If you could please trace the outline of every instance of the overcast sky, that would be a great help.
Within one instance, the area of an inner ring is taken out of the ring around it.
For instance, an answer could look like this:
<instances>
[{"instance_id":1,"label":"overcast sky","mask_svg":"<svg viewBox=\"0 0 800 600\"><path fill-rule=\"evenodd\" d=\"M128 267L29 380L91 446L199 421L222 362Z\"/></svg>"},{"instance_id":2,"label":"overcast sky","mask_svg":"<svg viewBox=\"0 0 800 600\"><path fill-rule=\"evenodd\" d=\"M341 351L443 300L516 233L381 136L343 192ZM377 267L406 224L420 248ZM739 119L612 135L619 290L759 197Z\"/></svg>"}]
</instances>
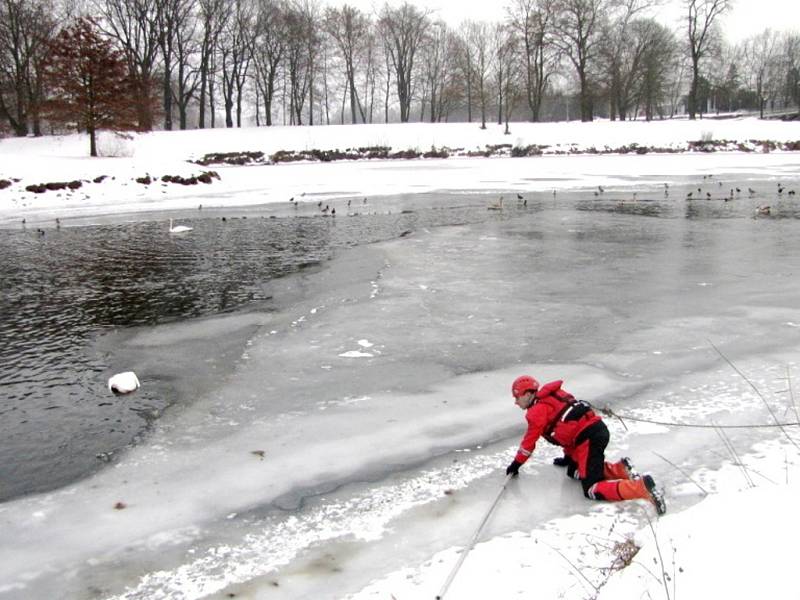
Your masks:
<instances>
[{"instance_id":1,"label":"overcast sky","mask_svg":"<svg viewBox=\"0 0 800 600\"><path fill-rule=\"evenodd\" d=\"M749 36L760 33L768 27L778 30L792 30L800 32L800 11L796 10L797 0L734 0L734 7L724 18L726 37L729 42L736 42ZM413 4L435 10L443 20L455 25L465 19L484 20L488 21L502 19L506 2L495 2L488 0L408 0ZM669 0L661 11L661 18L670 24L679 25L674 22L684 14L684 4L682 0ZM369 11L375 6L383 6L385 0L323 0L324 4L335 5L348 4ZM391 5L399 4L400 0L390 0Z\"/></svg>"}]
</instances>

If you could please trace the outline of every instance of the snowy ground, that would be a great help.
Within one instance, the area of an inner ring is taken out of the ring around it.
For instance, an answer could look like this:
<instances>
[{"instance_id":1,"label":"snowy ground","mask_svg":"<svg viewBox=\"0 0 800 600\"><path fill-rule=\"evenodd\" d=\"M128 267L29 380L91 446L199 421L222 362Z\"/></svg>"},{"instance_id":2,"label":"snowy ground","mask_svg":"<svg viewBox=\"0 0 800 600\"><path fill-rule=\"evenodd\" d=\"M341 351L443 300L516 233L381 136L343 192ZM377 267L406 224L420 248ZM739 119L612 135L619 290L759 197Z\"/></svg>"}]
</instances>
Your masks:
<instances>
[{"instance_id":1,"label":"snowy ground","mask_svg":"<svg viewBox=\"0 0 800 600\"><path fill-rule=\"evenodd\" d=\"M59 491L0 504L0 598L433 598L497 493L523 424L507 393L512 377L526 370L544 380L564 377L570 390L630 416L651 421L734 425L797 422L793 384L799 359L796 220L629 220L627 216L578 214L554 208L491 226L450 228L337 258L327 271L293 283L286 313L246 316L261 328L243 351L238 373L179 414L165 416L150 439L106 471ZM712 200L722 203L729 182L773 190L778 180L797 187L800 154L781 152L424 160L218 168L222 181L195 188L135 184L136 176L197 173L185 159L216 151L324 148L381 144L400 149L494 144L675 145L706 137L731 140L800 140L800 124L740 120L695 122L513 125L510 137L495 125L482 132L474 125L419 125L158 133L140 136L115 158L85 159L85 138L0 140L0 179L20 179L0 193L0 226L48 227L122 218L138 211L173 211L176 216L204 207L253 205L299 198L310 213L320 199L392 196L440 190L531 194L601 185L627 203L635 191L705 185L708 173L725 184ZM448 598L510 598L534 594L550 598L748 598L757 593L796 599L790 545L800 531L793 510L798 474L797 426L779 429L691 429L610 419L612 456L625 452L667 487L670 512L658 520L647 505L590 503L550 462L555 453L545 446L509 485L493 517L447 593ZM131 333L124 347L168 356L196 337L220 335L243 322L242 317L222 317ZM21 190L29 183L101 176L110 178L72 192L33 194ZM769 402L770 406L708 347L713 337ZM313 369L326 375L324 396L301 384ZM533 292L520 283L531 272L555 288ZM263 394L287 405L267 414L258 402ZM413 340L387 333L394 318ZM473 366L459 373L448 361L472 360ZM309 398L308 406L291 408L290 396ZM635 234L621 256L618 236ZM560 234L549 247L538 244L550 231ZM642 550L623 561L632 539ZM534 331L515 340L509 334L527 327ZM559 269L579 270L560 280ZM571 236L588 244L557 241Z\"/></svg>"},{"instance_id":2,"label":"snowy ground","mask_svg":"<svg viewBox=\"0 0 800 600\"><path fill-rule=\"evenodd\" d=\"M207 167L220 173L221 181L189 187L158 182L146 186L135 182L136 177L197 174L208 169L186 162L213 152L262 151L269 156L279 150L341 149L383 145L398 150L448 147L481 150L493 144L546 145L558 150L616 147L633 144L682 149L691 141L706 139L748 142L752 140L795 141L800 137L799 124L749 119L711 121L665 121L646 124L626 122L513 124L510 135L503 135L504 127L490 123L485 131L474 124L422 124L288 128L265 128L149 133L122 144L106 134L100 148L113 158L88 159L86 138L78 135L35 139L6 138L0 142L0 178L15 182L0 193L0 225L18 224L23 217L29 222L51 225L55 214L63 217L90 216L148 210L194 209L201 204L205 207L255 205L297 199L310 205L322 199L427 192L435 190L530 191L597 186L659 186L671 178L719 173L733 178L739 173L757 174L764 169L793 176L794 158L778 153L721 153L710 156L696 154L612 156L602 155L548 156L513 160L472 158L342 162L323 164L290 164L250 167ZM28 184L76 180L87 181L81 189L36 194L24 191ZM107 177L101 184L91 182L102 175Z\"/></svg>"}]
</instances>

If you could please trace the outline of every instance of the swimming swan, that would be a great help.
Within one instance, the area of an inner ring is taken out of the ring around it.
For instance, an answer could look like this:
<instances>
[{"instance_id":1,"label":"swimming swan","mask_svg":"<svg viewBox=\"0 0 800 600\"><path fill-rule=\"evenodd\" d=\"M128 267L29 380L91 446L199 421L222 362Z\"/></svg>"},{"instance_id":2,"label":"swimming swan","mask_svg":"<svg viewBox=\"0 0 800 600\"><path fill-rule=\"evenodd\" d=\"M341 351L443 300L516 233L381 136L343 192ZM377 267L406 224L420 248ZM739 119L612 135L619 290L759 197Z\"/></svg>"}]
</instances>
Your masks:
<instances>
[{"instance_id":1,"label":"swimming swan","mask_svg":"<svg viewBox=\"0 0 800 600\"><path fill-rule=\"evenodd\" d=\"M140 383L134 372L130 371L117 374L111 377L108 381L108 389L116 395L128 394L134 391L140 387Z\"/></svg>"},{"instance_id":2,"label":"swimming swan","mask_svg":"<svg viewBox=\"0 0 800 600\"><path fill-rule=\"evenodd\" d=\"M181 225L173 226L173 220L171 217L170 221L169 230L170 233L178 233L191 231L194 228L190 227Z\"/></svg>"}]
</instances>

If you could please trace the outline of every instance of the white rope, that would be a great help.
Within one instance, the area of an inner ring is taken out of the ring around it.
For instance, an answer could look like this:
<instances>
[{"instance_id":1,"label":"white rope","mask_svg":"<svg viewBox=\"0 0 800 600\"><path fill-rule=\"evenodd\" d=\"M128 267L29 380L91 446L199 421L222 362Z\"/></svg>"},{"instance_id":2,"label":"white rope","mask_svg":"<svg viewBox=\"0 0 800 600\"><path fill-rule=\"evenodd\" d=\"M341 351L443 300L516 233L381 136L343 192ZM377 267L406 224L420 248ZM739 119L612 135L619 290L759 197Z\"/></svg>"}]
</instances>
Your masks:
<instances>
[{"instance_id":1,"label":"white rope","mask_svg":"<svg viewBox=\"0 0 800 600\"><path fill-rule=\"evenodd\" d=\"M451 571L440 592L436 597L436 600L442 600L468 554L477 542L484 528L499 502L506 489L506 486L513 476L512 474L508 474L494 501L481 522L477 530L471 539L469 543L462 552L455 566Z\"/></svg>"}]
</instances>

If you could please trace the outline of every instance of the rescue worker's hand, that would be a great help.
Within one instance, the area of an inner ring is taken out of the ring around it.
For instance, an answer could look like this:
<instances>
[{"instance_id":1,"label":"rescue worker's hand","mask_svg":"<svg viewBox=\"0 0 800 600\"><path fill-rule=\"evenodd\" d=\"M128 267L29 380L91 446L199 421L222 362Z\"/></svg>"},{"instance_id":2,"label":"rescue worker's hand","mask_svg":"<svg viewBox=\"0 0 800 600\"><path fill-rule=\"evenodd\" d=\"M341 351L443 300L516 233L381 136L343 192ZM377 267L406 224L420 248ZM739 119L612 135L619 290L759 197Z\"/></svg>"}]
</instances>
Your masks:
<instances>
[{"instance_id":1,"label":"rescue worker's hand","mask_svg":"<svg viewBox=\"0 0 800 600\"><path fill-rule=\"evenodd\" d=\"M521 465L518 461L514 460L509 465L506 470L506 475L510 475L514 477L518 476L519 469Z\"/></svg>"},{"instance_id":2,"label":"rescue worker's hand","mask_svg":"<svg viewBox=\"0 0 800 600\"><path fill-rule=\"evenodd\" d=\"M561 456L563 457L558 457L553 460L553 465L560 467L565 467L569 466L570 462L571 462L569 458L565 456Z\"/></svg>"}]
</instances>

